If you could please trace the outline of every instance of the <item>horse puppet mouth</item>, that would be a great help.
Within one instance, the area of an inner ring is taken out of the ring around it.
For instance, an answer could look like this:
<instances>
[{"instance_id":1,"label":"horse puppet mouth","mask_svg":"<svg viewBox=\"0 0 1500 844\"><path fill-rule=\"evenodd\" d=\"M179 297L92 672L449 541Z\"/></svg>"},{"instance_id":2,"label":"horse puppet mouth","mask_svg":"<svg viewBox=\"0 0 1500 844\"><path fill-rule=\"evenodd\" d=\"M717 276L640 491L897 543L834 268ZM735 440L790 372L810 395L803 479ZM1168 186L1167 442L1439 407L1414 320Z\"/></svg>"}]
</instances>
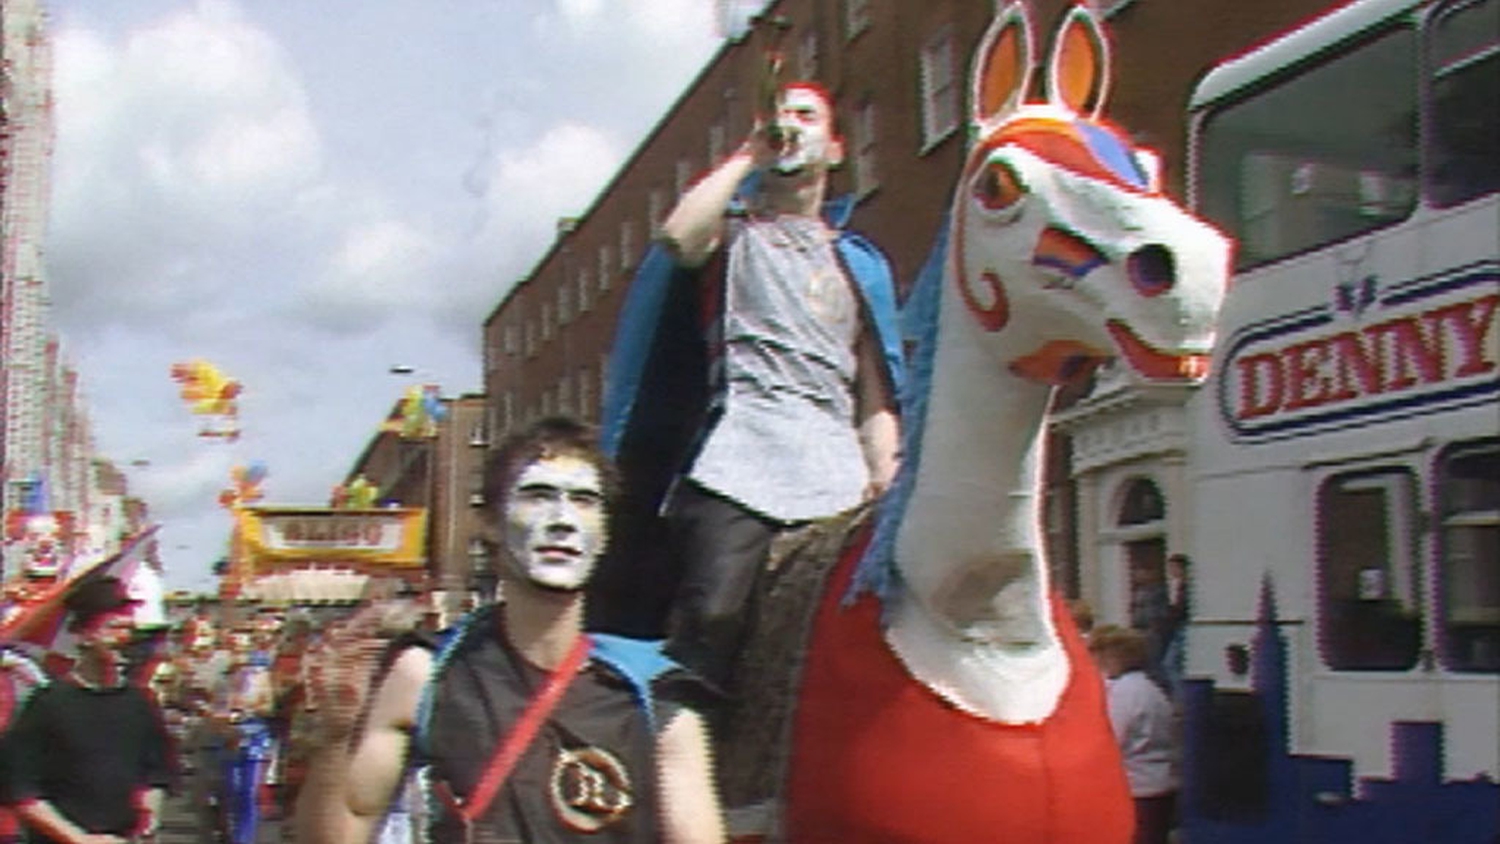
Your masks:
<instances>
[{"instance_id":1,"label":"horse puppet mouth","mask_svg":"<svg viewBox=\"0 0 1500 844\"><path fill-rule=\"evenodd\" d=\"M1106 326L1122 356L1130 367L1146 379L1168 381L1200 381L1208 376L1210 355L1204 352L1167 352L1153 346L1142 339L1125 323L1119 320L1109 320Z\"/></svg>"}]
</instances>

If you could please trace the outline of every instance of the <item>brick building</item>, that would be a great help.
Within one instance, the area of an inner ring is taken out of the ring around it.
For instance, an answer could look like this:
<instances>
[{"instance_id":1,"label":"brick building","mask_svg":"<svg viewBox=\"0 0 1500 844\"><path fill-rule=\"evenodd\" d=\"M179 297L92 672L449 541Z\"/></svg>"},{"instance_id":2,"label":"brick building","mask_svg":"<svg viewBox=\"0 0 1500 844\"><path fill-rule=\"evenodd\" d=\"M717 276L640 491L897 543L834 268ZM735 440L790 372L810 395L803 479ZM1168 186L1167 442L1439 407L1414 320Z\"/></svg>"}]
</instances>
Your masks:
<instances>
[{"instance_id":1,"label":"brick building","mask_svg":"<svg viewBox=\"0 0 1500 844\"><path fill-rule=\"evenodd\" d=\"M834 176L834 193L852 192L860 198L852 226L868 235L890 255L899 284L908 286L926 257L949 199L964 150L970 57L992 16L994 3L952 0L915 3L896 0L781 0L771 3L743 37L727 42L582 215L559 221L557 238L528 275L517 282L484 322L485 384L493 430L499 434L553 411L596 417L620 295L651 232L692 179L738 145L750 128L754 96L770 39L778 38L790 78L815 80L832 92L847 147L847 162ZM1327 0L1264 0L1253 4L1226 0L1118 0L1098 3L1113 42L1113 80L1106 113L1162 155L1169 192L1182 195L1186 105L1192 87L1209 67L1336 4ZM1071 595L1080 592L1078 538L1069 442L1063 435L1050 450L1047 530L1058 584ZM1029 0L1042 50L1051 29L1071 4L1061 0Z\"/></svg>"},{"instance_id":2,"label":"brick building","mask_svg":"<svg viewBox=\"0 0 1500 844\"><path fill-rule=\"evenodd\" d=\"M482 395L469 394L441 400L448 414L437 422L434 437L404 438L395 430L381 430L371 438L345 478L346 487L361 475L378 489L377 506L427 507L427 569L430 580L443 590L493 592L490 548L482 522L481 472L489 440L485 401ZM393 407L390 421L399 421L401 401Z\"/></svg>"}]
</instances>

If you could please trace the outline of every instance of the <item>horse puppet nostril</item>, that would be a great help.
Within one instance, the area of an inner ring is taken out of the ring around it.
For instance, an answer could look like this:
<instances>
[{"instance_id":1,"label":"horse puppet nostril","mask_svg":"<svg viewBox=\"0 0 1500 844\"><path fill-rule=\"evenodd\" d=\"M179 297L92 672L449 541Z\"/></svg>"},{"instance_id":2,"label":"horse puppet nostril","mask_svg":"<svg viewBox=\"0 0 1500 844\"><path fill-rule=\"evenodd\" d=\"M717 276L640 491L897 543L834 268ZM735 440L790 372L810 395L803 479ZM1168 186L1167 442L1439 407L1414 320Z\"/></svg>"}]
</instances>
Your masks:
<instances>
[{"instance_id":1,"label":"horse puppet nostril","mask_svg":"<svg viewBox=\"0 0 1500 844\"><path fill-rule=\"evenodd\" d=\"M1127 271L1136 290L1143 296L1152 297L1172 289L1176 281L1176 272L1175 259L1171 250L1161 244L1149 244L1132 252L1127 259Z\"/></svg>"}]
</instances>

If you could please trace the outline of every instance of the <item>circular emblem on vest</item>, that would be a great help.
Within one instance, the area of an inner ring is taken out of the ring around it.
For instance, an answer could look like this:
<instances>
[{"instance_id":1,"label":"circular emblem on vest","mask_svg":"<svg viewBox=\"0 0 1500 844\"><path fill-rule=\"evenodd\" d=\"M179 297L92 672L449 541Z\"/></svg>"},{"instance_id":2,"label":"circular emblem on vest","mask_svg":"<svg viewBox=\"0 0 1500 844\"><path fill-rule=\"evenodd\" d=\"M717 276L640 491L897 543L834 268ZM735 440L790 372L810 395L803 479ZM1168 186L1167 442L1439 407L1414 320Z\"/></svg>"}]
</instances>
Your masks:
<instances>
[{"instance_id":1,"label":"circular emblem on vest","mask_svg":"<svg viewBox=\"0 0 1500 844\"><path fill-rule=\"evenodd\" d=\"M561 750L554 764L551 776L549 794L552 808L567 827L580 832L594 832L621 819L634 803L629 776L624 765L615 755L601 748L586 747Z\"/></svg>"}]
</instances>

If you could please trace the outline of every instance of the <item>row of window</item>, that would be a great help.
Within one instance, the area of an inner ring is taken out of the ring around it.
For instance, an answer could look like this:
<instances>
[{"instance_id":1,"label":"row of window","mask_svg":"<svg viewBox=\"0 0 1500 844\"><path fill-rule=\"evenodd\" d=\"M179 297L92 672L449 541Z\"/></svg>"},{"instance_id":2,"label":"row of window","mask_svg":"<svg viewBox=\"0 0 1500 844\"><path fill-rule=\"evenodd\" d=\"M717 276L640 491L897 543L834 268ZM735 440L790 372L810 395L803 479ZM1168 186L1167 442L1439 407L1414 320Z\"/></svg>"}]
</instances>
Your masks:
<instances>
[{"instance_id":1,"label":"row of window","mask_svg":"<svg viewBox=\"0 0 1500 844\"><path fill-rule=\"evenodd\" d=\"M600 243L591 260L564 262L568 276L535 308L535 316L517 317L504 325L500 351L503 356L533 356L563 326L592 309L600 297L609 291L616 276L631 269L645 243L635 220L621 222L616 243ZM951 25L941 28L925 43L920 60L922 129L920 152L924 154L955 133L960 123L961 92L955 31ZM875 101L862 97L846 118L845 132L854 193L859 199L869 195L880 185L877 164L878 115ZM796 68L798 78L817 79L819 51L816 30L806 30L797 45ZM870 27L868 2L845 0L844 35L850 40ZM728 126L721 120L708 128L707 159L712 164L728 154ZM648 191L646 217L652 231L669 211L667 194L661 188ZM674 165L673 182L674 195L680 198L698 172L695 162L683 157Z\"/></svg>"},{"instance_id":2,"label":"row of window","mask_svg":"<svg viewBox=\"0 0 1500 844\"><path fill-rule=\"evenodd\" d=\"M1432 468L1398 462L1334 475L1323 482L1318 492L1317 571L1320 640L1324 662L1335 670L1407 670L1424 658L1428 626L1433 628L1437 659L1450 670L1466 672L1500 672L1500 439L1459 443L1443 451Z\"/></svg>"},{"instance_id":3,"label":"row of window","mask_svg":"<svg viewBox=\"0 0 1500 844\"><path fill-rule=\"evenodd\" d=\"M953 26L947 25L938 29L923 45L919 61L922 131L918 154L924 154L954 134L961 122L962 92L956 35ZM848 131L855 194L863 198L878 185L874 155L876 140L876 105L864 98L854 108ZM818 44L816 31L809 30L803 36L798 48L797 71L801 79L818 79ZM862 2L846 3L846 37L851 38L869 27L868 5Z\"/></svg>"},{"instance_id":4,"label":"row of window","mask_svg":"<svg viewBox=\"0 0 1500 844\"><path fill-rule=\"evenodd\" d=\"M609 243L600 245L597 252L597 264L575 266L570 278L555 288L555 298L540 302L536 319L513 317L503 325L499 351L503 356L512 357L517 355L534 356L542 344L552 339L558 328L592 310L596 302L611 290L616 274L629 269L635 259L636 241L633 227L628 221L621 226L619 259L615 255Z\"/></svg>"},{"instance_id":5,"label":"row of window","mask_svg":"<svg viewBox=\"0 0 1500 844\"><path fill-rule=\"evenodd\" d=\"M573 373L564 374L552 387L543 391L534 404L520 409L512 391L502 393L498 408L500 429L509 431L526 425L540 418L556 414L575 416L585 421L593 421L597 414L599 402L603 394L607 374L605 365L606 355L601 355L597 371L586 366L580 367Z\"/></svg>"}]
</instances>

